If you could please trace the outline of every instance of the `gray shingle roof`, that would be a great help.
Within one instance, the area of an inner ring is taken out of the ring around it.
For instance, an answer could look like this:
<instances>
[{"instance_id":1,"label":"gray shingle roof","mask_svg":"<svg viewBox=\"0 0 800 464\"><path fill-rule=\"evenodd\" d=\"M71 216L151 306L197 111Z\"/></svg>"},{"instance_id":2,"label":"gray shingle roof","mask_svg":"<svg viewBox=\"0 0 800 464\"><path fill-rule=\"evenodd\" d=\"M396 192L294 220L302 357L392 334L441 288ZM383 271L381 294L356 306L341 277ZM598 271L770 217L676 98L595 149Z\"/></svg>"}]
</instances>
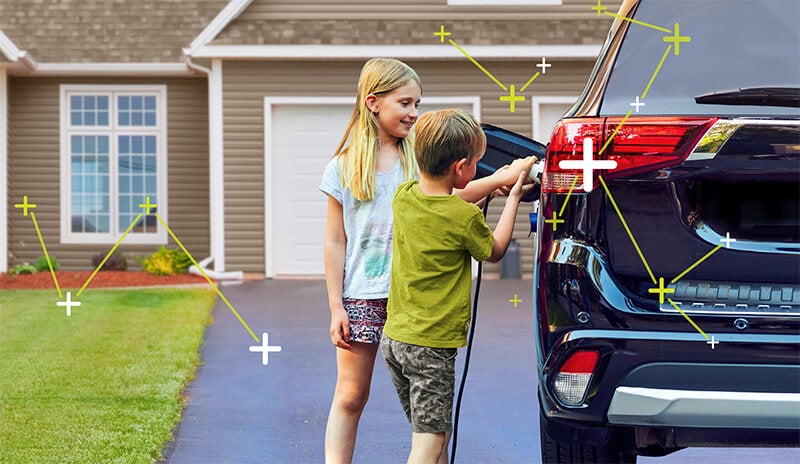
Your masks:
<instances>
[{"instance_id":1,"label":"gray shingle roof","mask_svg":"<svg viewBox=\"0 0 800 464\"><path fill-rule=\"evenodd\" d=\"M191 42L226 5L229 0L0 0L0 29L22 50L28 51L39 63L56 62L69 63L104 62L182 62L182 47L188 47Z\"/></svg>"}]
</instances>

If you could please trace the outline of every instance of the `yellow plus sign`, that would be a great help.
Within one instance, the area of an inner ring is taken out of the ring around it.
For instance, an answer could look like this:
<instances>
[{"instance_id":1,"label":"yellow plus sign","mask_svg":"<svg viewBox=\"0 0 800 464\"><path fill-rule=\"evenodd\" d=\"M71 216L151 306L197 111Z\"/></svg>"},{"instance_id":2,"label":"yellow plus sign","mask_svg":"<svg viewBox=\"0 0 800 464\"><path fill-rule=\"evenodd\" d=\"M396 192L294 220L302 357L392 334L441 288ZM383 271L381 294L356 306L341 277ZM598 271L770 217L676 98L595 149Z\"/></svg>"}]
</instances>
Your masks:
<instances>
[{"instance_id":1,"label":"yellow plus sign","mask_svg":"<svg viewBox=\"0 0 800 464\"><path fill-rule=\"evenodd\" d=\"M558 217L555 211L553 211L553 215L552 219L549 219L545 220L545 223L552 223L553 225L553 231L557 231L557 224L560 223L564 223L565 221L566 220L556 218Z\"/></svg>"},{"instance_id":2,"label":"yellow plus sign","mask_svg":"<svg viewBox=\"0 0 800 464\"><path fill-rule=\"evenodd\" d=\"M598 0L597 2L597 6L590 8L593 10L597 11L597 15L600 16L603 11L608 10L608 8L604 6L602 6L601 1L603 0Z\"/></svg>"},{"instance_id":3,"label":"yellow plus sign","mask_svg":"<svg viewBox=\"0 0 800 464\"><path fill-rule=\"evenodd\" d=\"M518 100L520 102L525 101L525 96L519 96L515 95L515 87L512 83L510 86L510 91L509 95L500 97L500 101L506 101L510 102L510 112L513 113L515 112L515 104Z\"/></svg>"},{"instance_id":4,"label":"yellow plus sign","mask_svg":"<svg viewBox=\"0 0 800 464\"><path fill-rule=\"evenodd\" d=\"M445 32L444 25L441 25L440 32L437 32L433 34L436 36L440 36L441 42L442 43L444 43L444 40L446 36L450 36L452 34L448 32Z\"/></svg>"},{"instance_id":5,"label":"yellow plus sign","mask_svg":"<svg viewBox=\"0 0 800 464\"><path fill-rule=\"evenodd\" d=\"M23 209L23 215L26 216L28 215L28 209L34 209L38 206L35 204L29 204L28 201L28 196L24 194L23 199L23 203L19 204L15 204L14 207L18 209Z\"/></svg>"},{"instance_id":6,"label":"yellow plus sign","mask_svg":"<svg viewBox=\"0 0 800 464\"><path fill-rule=\"evenodd\" d=\"M664 298L666 293L674 293L676 289L672 288L664 288L664 281L663 277L659 277L659 284L658 288L649 288L648 293L659 293L659 303L662 304L664 303Z\"/></svg>"},{"instance_id":7,"label":"yellow plus sign","mask_svg":"<svg viewBox=\"0 0 800 464\"><path fill-rule=\"evenodd\" d=\"M680 42L691 42L691 36L680 36L680 27L679 23L675 23L674 30L674 36L668 36L663 38L663 41L668 43L673 41L675 48L674 50L677 57L680 53Z\"/></svg>"},{"instance_id":8,"label":"yellow plus sign","mask_svg":"<svg viewBox=\"0 0 800 464\"><path fill-rule=\"evenodd\" d=\"M140 208L145 208L146 212L146 216L150 214L150 209L152 208L156 208L158 204L151 204L150 201L150 197L146 195L146 203L142 204L138 204Z\"/></svg>"},{"instance_id":9,"label":"yellow plus sign","mask_svg":"<svg viewBox=\"0 0 800 464\"><path fill-rule=\"evenodd\" d=\"M517 308L517 304L523 301L524 300L518 299L518 297L516 293L514 294L514 298L509 300L508 301L514 304L514 308Z\"/></svg>"}]
</instances>

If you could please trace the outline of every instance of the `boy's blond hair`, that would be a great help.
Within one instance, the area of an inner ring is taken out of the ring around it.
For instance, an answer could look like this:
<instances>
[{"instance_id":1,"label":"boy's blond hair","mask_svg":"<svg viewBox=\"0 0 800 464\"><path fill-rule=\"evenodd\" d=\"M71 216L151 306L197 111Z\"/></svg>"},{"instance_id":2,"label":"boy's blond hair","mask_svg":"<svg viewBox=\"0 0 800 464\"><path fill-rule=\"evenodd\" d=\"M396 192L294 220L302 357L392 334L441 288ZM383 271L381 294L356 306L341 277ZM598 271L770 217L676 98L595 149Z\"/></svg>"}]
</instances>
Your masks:
<instances>
[{"instance_id":1,"label":"boy's blond hair","mask_svg":"<svg viewBox=\"0 0 800 464\"><path fill-rule=\"evenodd\" d=\"M447 170L453 163L463 159L470 161L474 156L482 154L486 148L486 137L480 125L473 115L460 109L445 109L424 113L416 122L414 148L419 168L421 172L433 177L440 177L446 174Z\"/></svg>"},{"instance_id":2,"label":"boy's blond hair","mask_svg":"<svg viewBox=\"0 0 800 464\"><path fill-rule=\"evenodd\" d=\"M368 201L373 199L375 195L376 161L379 148L379 126L377 116L366 108L366 99L369 94L384 95L412 81L421 86L421 82L417 74L411 67L399 60L388 58L372 58L364 64L359 78L356 103L346 128L345 133L335 152L335 156L342 157L342 166L339 174L343 184L350 189L354 197L360 201ZM407 137L398 141L401 161L405 174L405 181L417 178L417 166L413 151L413 131Z\"/></svg>"}]
</instances>

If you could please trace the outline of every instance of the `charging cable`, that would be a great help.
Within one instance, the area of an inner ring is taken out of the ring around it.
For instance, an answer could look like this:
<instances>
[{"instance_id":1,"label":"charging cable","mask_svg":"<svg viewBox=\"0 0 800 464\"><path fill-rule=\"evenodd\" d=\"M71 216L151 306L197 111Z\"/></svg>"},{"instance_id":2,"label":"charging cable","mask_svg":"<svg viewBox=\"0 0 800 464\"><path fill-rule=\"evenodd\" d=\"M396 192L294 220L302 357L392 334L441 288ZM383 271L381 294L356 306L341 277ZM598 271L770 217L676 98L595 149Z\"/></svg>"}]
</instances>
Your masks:
<instances>
[{"instance_id":1,"label":"charging cable","mask_svg":"<svg viewBox=\"0 0 800 464\"><path fill-rule=\"evenodd\" d=\"M469 366L471 352L476 324L478 301L482 278L483 262L479 261L478 265L475 292L473 298L473 302L471 319L464 368L457 397L452 437L452 445L450 459L450 464L454 464L456 455L458 431L458 425L462 398ZM483 206L483 214L486 218L491 195L488 195Z\"/></svg>"}]
</instances>

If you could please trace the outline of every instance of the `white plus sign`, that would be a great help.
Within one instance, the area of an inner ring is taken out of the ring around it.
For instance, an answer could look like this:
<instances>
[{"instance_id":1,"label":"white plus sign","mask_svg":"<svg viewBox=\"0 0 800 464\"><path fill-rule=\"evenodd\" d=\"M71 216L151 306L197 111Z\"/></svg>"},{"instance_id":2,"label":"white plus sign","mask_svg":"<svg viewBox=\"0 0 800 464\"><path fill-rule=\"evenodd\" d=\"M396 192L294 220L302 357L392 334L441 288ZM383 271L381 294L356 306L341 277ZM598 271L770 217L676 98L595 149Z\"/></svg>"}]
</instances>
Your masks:
<instances>
[{"instance_id":1,"label":"white plus sign","mask_svg":"<svg viewBox=\"0 0 800 464\"><path fill-rule=\"evenodd\" d=\"M66 301L60 301L56 302L57 306L65 306L66 308L66 316L71 316L71 307L74 306L80 306L81 304L80 302L76 301L75 302L71 301L71 292L68 291L66 295Z\"/></svg>"},{"instance_id":2,"label":"white plus sign","mask_svg":"<svg viewBox=\"0 0 800 464\"><path fill-rule=\"evenodd\" d=\"M720 342L715 340L715 336L712 336L710 341L709 339L706 343L711 345L712 349L712 351L715 347L715 345L720 343Z\"/></svg>"},{"instance_id":3,"label":"white plus sign","mask_svg":"<svg viewBox=\"0 0 800 464\"><path fill-rule=\"evenodd\" d=\"M730 238L730 234L728 231L726 234L726 238L722 239L720 239L721 242L725 242L726 244L726 248L730 248L730 244L733 242L736 242L736 239L734 239Z\"/></svg>"},{"instance_id":4,"label":"white plus sign","mask_svg":"<svg viewBox=\"0 0 800 464\"><path fill-rule=\"evenodd\" d=\"M551 67L553 65L546 63L546 57L544 57L542 58L542 62L541 64L537 64L536 67L538 67L542 68L542 74L546 74L546 68Z\"/></svg>"},{"instance_id":5,"label":"white plus sign","mask_svg":"<svg viewBox=\"0 0 800 464\"><path fill-rule=\"evenodd\" d=\"M583 188L585 192L591 192L593 189L593 170L608 169L615 169L617 166L617 162L613 160L593 160L593 139L586 137L583 141L583 160L563 160L559 162L559 168L567 170L571 169L575 170L578 169L583 170Z\"/></svg>"},{"instance_id":6,"label":"white plus sign","mask_svg":"<svg viewBox=\"0 0 800 464\"><path fill-rule=\"evenodd\" d=\"M637 113L639 112L640 105L641 106L645 106L645 103L641 102L640 103L639 96L637 96L636 99L635 104L634 102L630 103L629 107L630 106L634 106Z\"/></svg>"},{"instance_id":7,"label":"white plus sign","mask_svg":"<svg viewBox=\"0 0 800 464\"><path fill-rule=\"evenodd\" d=\"M262 345L250 346L249 349L250 352L262 352L262 361L263 365L268 365L268 358L270 352L278 352L282 351L281 346L269 346L268 341L268 333L264 332L262 335Z\"/></svg>"}]
</instances>

